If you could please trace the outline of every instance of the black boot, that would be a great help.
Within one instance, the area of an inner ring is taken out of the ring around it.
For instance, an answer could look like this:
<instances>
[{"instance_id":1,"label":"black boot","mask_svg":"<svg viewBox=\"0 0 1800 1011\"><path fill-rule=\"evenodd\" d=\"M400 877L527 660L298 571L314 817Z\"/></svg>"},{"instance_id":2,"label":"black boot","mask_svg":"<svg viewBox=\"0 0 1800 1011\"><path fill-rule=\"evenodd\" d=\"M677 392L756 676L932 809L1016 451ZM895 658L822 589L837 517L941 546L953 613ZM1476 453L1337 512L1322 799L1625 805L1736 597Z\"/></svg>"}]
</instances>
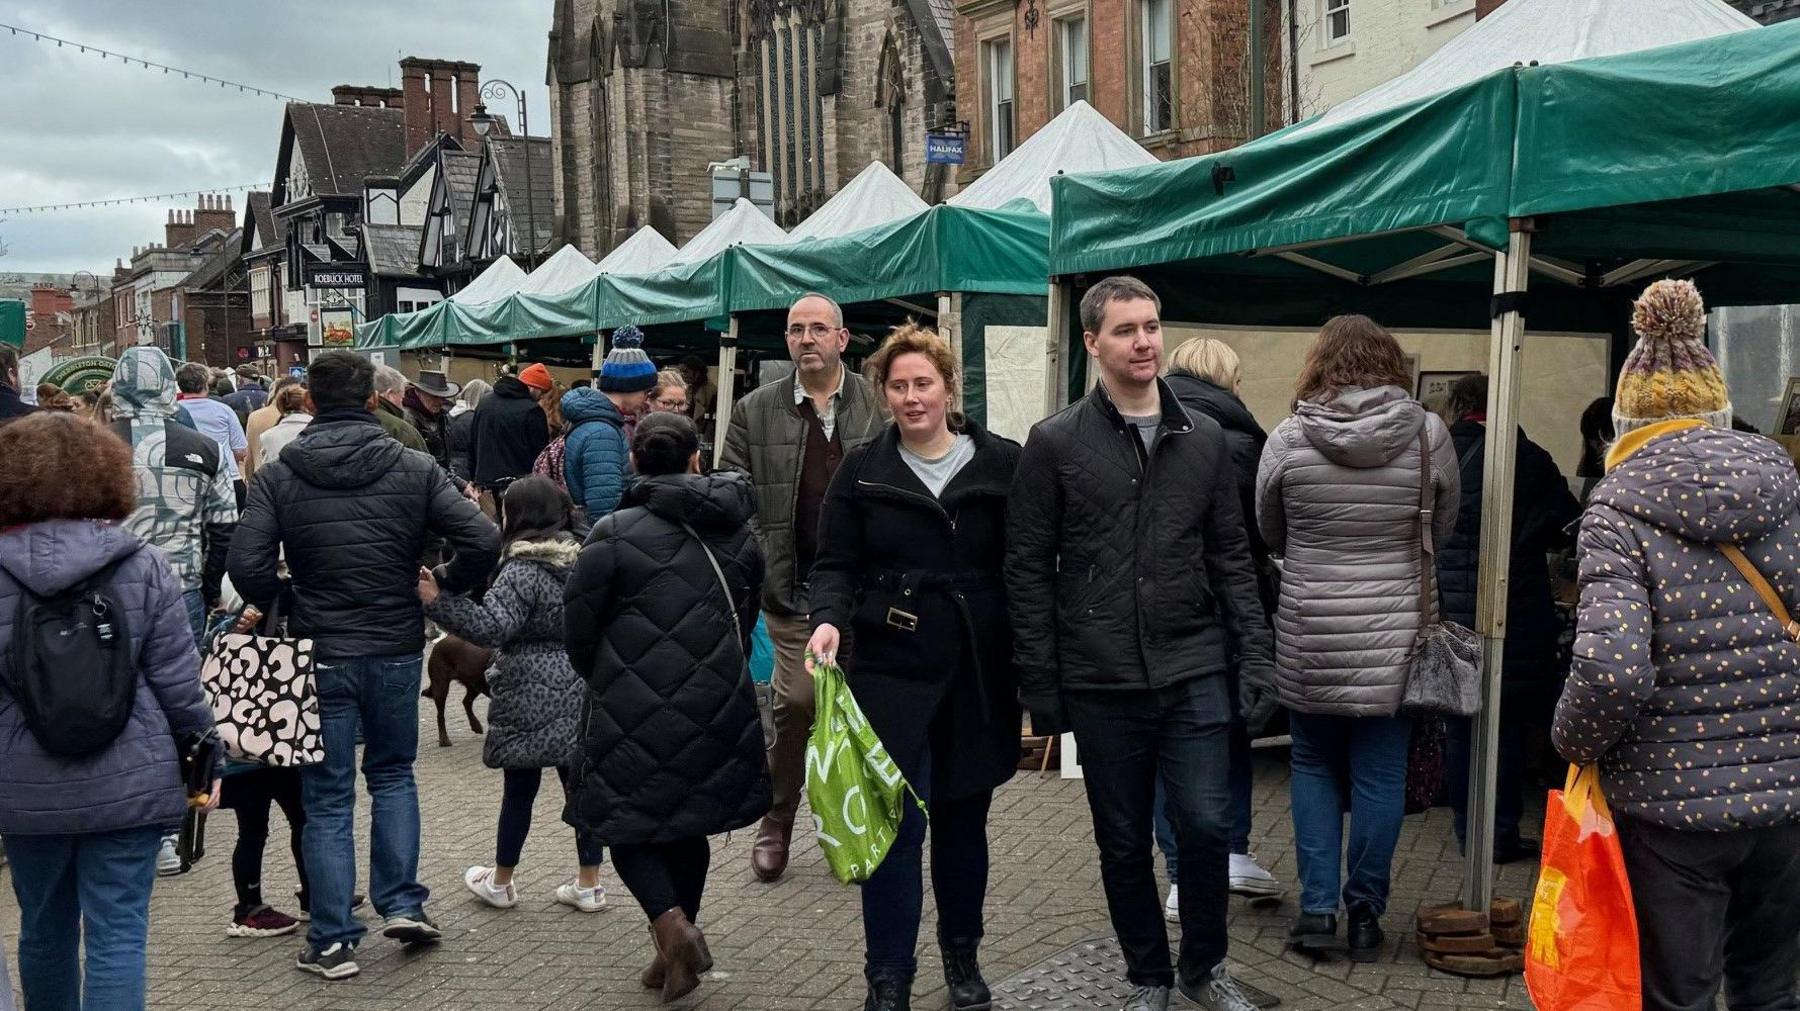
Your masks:
<instances>
[{"instance_id":1,"label":"black boot","mask_svg":"<svg viewBox=\"0 0 1800 1011\"><path fill-rule=\"evenodd\" d=\"M1290 927L1289 939L1290 947L1302 952L1316 956L1323 953L1341 949L1343 943L1336 937L1337 921L1336 915L1324 914L1302 913Z\"/></svg>"},{"instance_id":2,"label":"black boot","mask_svg":"<svg viewBox=\"0 0 1800 1011\"><path fill-rule=\"evenodd\" d=\"M1349 956L1352 961L1362 963L1372 963L1378 959L1384 938L1377 915L1367 907L1357 906L1350 909L1348 915L1348 942Z\"/></svg>"},{"instance_id":3,"label":"black boot","mask_svg":"<svg viewBox=\"0 0 1800 1011\"><path fill-rule=\"evenodd\" d=\"M977 960L977 948L973 945L959 945L955 947L940 946L952 1011L988 1011L992 1005L991 991L983 977Z\"/></svg>"},{"instance_id":4,"label":"black boot","mask_svg":"<svg viewBox=\"0 0 1800 1011\"><path fill-rule=\"evenodd\" d=\"M868 976L869 991L864 1006L864 1011L910 1011L910 994L912 977L890 973L876 973Z\"/></svg>"}]
</instances>

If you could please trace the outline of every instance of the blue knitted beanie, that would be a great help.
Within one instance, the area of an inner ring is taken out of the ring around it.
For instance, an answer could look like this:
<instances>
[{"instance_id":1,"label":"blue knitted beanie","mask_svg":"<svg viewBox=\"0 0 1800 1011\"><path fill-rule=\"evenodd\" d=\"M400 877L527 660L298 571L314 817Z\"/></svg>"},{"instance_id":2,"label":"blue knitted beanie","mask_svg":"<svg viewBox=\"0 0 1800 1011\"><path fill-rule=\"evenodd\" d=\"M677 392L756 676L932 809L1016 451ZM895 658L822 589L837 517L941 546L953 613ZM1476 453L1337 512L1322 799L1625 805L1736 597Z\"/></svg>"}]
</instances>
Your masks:
<instances>
[{"instance_id":1,"label":"blue knitted beanie","mask_svg":"<svg viewBox=\"0 0 1800 1011\"><path fill-rule=\"evenodd\" d=\"M602 392L630 393L653 390L656 383L657 367L642 348L644 334L634 325L627 324L614 332L611 339L611 347L603 362L599 387Z\"/></svg>"}]
</instances>

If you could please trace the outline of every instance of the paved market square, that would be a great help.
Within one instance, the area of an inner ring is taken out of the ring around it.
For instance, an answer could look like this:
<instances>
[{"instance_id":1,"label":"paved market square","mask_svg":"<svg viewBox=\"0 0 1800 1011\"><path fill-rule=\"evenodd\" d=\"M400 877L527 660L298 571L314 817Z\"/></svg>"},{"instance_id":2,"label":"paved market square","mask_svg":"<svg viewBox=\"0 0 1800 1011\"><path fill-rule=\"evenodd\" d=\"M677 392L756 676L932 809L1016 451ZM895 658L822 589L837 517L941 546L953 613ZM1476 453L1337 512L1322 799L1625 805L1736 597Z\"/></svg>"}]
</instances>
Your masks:
<instances>
[{"instance_id":1,"label":"paved market square","mask_svg":"<svg viewBox=\"0 0 1800 1011\"><path fill-rule=\"evenodd\" d=\"M560 821L560 792L544 789L518 875L521 903L507 912L480 906L460 883L468 864L491 863L500 780L480 762L480 740L454 714L461 687L453 691L450 749L435 746L435 714L422 702L418 775L423 823L422 878L434 893L429 909L446 933L442 945L412 955L372 933L359 950L360 977L331 983L293 969L299 938L235 939L225 936L233 901L229 867L235 815L221 810L209 820L206 857L187 876L159 879L154 891L149 959L151 1009L487 1010L646 1009L662 1006L635 981L651 953L644 918L609 866L603 872L610 905L600 914L582 914L553 902L553 888L573 873L572 837ZM749 870L750 831L715 840L713 869L702 919L717 965L699 991L673 1006L708 1011L854 1011L863 1005L859 892L834 881L813 842L800 841L788 876L773 886L756 883ZM1395 863L1393 904L1383 922L1389 939L1379 963L1314 962L1283 950L1292 900L1273 906L1232 899L1232 959L1241 979L1279 997L1287 1010L1531 1008L1521 979L1469 980L1429 971L1419 960L1410 925L1418 905L1454 899L1462 871L1445 808L1408 818ZM1023 771L995 797L990 828L992 863L983 969L995 985L1081 943L1111 936L1081 781ZM1284 750L1258 751L1253 851L1290 887L1295 879ZM294 878L284 822L276 811L266 858L265 894L291 913ZM913 1008L928 1011L946 1007L929 898ZM18 908L8 879L0 893L0 932L15 955ZM1535 867L1501 867L1496 893L1525 898ZM1011 1001L997 994L997 1010L1118 1005ZM367 801L363 797L357 814L360 851L366 855Z\"/></svg>"}]
</instances>

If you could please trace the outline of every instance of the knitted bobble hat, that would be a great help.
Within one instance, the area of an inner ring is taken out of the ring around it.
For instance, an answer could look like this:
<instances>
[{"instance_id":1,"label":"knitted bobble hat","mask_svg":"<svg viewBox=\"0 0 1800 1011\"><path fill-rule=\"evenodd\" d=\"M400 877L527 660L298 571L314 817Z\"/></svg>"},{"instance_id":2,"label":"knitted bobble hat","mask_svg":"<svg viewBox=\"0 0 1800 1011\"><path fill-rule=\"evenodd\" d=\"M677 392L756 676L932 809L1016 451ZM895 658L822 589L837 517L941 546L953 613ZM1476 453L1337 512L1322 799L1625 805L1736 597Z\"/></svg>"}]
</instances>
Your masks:
<instances>
[{"instance_id":1,"label":"knitted bobble hat","mask_svg":"<svg viewBox=\"0 0 1800 1011\"><path fill-rule=\"evenodd\" d=\"M1688 280L1662 280L1650 285L1634 304L1632 326L1639 339L1624 363L1617 385L1613 415L1617 436L1663 420L1695 418L1715 427L1729 428L1733 412L1718 362L1704 344L1707 311L1697 287Z\"/></svg>"},{"instance_id":2,"label":"knitted bobble hat","mask_svg":"<svg viewBox=\"0 0 1800 1011\"><path fill-rule=\"evenodd\" d=\"M614 331L611 340L611 347L603 362L599 386L602 392L627 393L649 391L655 387L657 371L656 365L642 348L644 336L637 326L628 324Z\"/></svg>"}]
</instances>

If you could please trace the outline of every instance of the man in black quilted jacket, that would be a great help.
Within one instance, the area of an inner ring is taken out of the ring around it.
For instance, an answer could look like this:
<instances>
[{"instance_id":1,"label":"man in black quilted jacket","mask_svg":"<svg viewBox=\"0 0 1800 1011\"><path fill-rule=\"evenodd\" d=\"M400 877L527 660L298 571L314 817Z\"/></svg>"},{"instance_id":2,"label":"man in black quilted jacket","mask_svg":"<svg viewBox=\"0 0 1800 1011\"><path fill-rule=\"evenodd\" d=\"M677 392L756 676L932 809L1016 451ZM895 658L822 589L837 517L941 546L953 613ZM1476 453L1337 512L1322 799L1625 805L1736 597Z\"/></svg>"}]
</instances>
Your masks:
<instances>
[{"instance_id":1,"label":"man in black quilted jacket","mask_svg":"<svg viewBox=\"0 0 1800 1011\"><path fill-rule=\"evenodd\" d=\"M418 559L428 535L443 539L454 555L436 574L445 592L463 593L481 584L497 560L499 531L453 484L436 461L389 438L367 406L373 395L374 367L351 351L324 352L310 364L306 409L316 418L281 454L258 469L227 562L234 586L248 603L267 613L291 597L290 633L311 640L326 760L301 769L307 820L303 839L310 880L312 922L297 967L332 980L358 973L354 955L364 929L351 913L356 867L352 827L358 725L365 739L362 767L372 801L370 899L385 921L382 934L408 944L435 942L442 935L423 909L428 893L417 877L420 826L413 764L416 756L423 641ZM283 551L290 575L284 582L276 568Z\"/></svg>"},{"instance_id":2,"label":"man in black quilted jacket","mask_svg":"<svg viewBox=\"0 0 1800 1011\"><path fill-rule=\"evenodd\" d=\"M1073 731L1082 763L1108 904L1134 989L1124 1011L1166 1011L1173 988L1209 1011L1251 1011L1255 1007L1226 971L1230 808L1228 781L1230 725L1235 711L1226 670L1237 663L1248 717L1261 720L1274 703L1272 653L1229 450L1218 423L1187 411L1159 376L1163 349L1158 296L1134 277L1111 277L1094 284L1080 304L1085 344L1100 381L1090 396L1033 427L1017 470L1008 505L1007 585L1015 631L1015 663L1022 697L1038 734ZM1153 798L1159 776L1177 829L1181 937L1178 973L1172 964L1151 858Z\"/></svg>"}]
</instances>

